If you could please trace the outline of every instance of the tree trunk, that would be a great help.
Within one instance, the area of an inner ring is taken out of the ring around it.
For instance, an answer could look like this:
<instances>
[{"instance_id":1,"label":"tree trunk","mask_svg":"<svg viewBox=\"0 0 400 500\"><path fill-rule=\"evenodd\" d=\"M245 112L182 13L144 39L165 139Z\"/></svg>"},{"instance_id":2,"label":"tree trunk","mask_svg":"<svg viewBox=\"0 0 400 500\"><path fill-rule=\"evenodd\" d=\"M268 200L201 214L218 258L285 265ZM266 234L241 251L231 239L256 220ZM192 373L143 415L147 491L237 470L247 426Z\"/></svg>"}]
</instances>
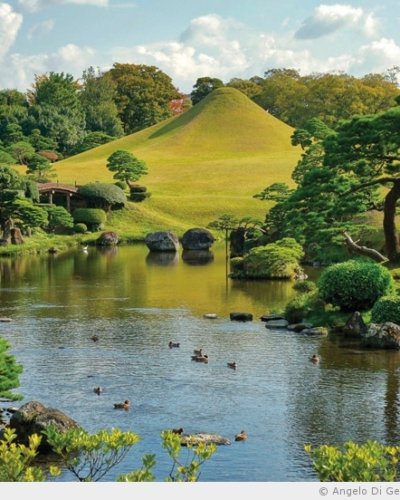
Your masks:
<instances>
[{"instance_id":1,"label":"tree trunk","mask_svg":"<svg viewBox=\"0 0 400 500\"><path fill-rule=\"evenodd\" d=\"M390 261L398 261L400 258L400 244L395 222L397 203L400 197L400 179L393 182L393 186L385 198L384 209L384 215L383 226L385 238L387 256Z\"/></svg>"},{"instance_id":2,"label":"tree trunk","mask_svg":"<svg viewBox=\"0 0 400 500\"><path fill-rule=\"evenodd\" d=\"M366 256L380 263L389 260L377 251L364 246L360 246L355 242L352 239L346 232L342 232L345 238L345 243L348 248L352 251L361 255Z\"/></svg>"}]
</instances>

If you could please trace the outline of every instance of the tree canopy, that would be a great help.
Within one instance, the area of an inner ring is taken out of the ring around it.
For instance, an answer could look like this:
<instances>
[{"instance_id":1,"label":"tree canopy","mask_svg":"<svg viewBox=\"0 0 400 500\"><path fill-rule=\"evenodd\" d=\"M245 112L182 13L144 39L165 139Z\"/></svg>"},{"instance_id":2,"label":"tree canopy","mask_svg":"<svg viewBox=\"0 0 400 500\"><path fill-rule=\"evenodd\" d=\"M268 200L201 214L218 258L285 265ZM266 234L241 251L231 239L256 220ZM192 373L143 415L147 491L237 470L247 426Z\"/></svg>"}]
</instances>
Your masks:
<instances>
[{"instance_id":1,"label":"tree canopy","mask_svg":"<svg viewBox=\"0 0 400 500\"><path fill-rule=\"evenodd\" d=\"M148 173L146 164L144 161L137 158L131 153L125 150L117 150L108 157L107 167L111 172L115 172L113 177L118 180L124 181L131 187L133 182L137 181L142 175L146 175Z\"/></svg>"}]
</instances>

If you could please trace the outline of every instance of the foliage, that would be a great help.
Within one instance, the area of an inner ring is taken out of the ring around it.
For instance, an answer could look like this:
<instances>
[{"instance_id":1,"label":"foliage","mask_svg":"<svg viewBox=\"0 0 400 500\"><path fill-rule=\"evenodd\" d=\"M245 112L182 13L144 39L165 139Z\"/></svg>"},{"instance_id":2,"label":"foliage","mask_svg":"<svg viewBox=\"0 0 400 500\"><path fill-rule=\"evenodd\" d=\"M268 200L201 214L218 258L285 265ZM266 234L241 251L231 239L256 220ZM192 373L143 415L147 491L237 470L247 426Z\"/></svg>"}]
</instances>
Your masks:
<instances>
[{"instance_id":1,"label":"foliage","mask_svg":"<svg viewBox=\"0 0 400 500\"><path fill-rule=\"evenodd\" d=\"M73 221L77 222L95 224L100 224L106 222L106 214L103 209L78 208L72 212Z\"/></svg>"},{"instance_id":2,"label":"foliage","mask_svg":"<svg viewBox=\"0 0 400 500\"><path fill-rule=\"evenodd\" d=\"M96 182L94 183L90 183L80 187L78 193L88 198L90 203L96 208L102 209L106 211L110 210L112 206L123 206L126 202L126 197L124 193L120 188L113 184L108 184Z\"/></svg>"},{"instance_id":3,"label":"foliage","mask_svg":"<svg viewBox=\"0 0 400 500\"><path fill-rule=\"evenodd\" d=\"M316 293L300 293L285 305L284 316L289 323L299 323L309 318L310 313L315 310L316 303Z\"/></svg>"},{"instance_id":4,"label":"foliage","mask_svg":"<svg viewBox=\"0 0 400 500\"><path fill-rule=\"evenodd\" d=\"M6 427L3 437L0 441L0 482L42 482L46 480L47 476L41 467L31 465L37 454L38 447L41 441L41 437L35 434L29 437L29 446L15 443L17 436L12 429ZM57 476L60 472L57 467L50 466L50 475Z\"/></svg>"},{"instance_id":5,"label":"foliage","mask_svg":"<svg viewBox=\"0 0 400 500\"><path fill-rule=\"evenodd\" d=\"M16 199L10 204L9 209L12 215L13 221L15 225L19 226L24 230L29 232L30 228L48 226L48 216L47 211L40 207L32 204L31 200L21 199Z\"/></svg>"},{"instance_id":6,"label":"foliage","mask_svg":"<svg viewBox=\"0 0 400 500\"><path fill-rule=\"evenodd\" d=\"M302 247L292 238L283 238L283 239L265 246L253 248L243 259L243 277L254 279L260 279L264 278L273 279L289 279L293 277L299 269L299 260L303 254Z\"/></svg>"},{"instance_id":7,"label":"foliage","mask_svg":"<svg viewBox=\"0 0 400 500\"><path fill-rule=\"evenodd\" d=\"M303 293L308 293L313 292L317 289L317 285L313 282L308 280L299 280L293 285L293 289L298 292Z\"/></svg>"},{"instance_id":8,"label":"foliage","mask_svg":"<svg viewBox=\"0 0 400 500\"><path fill-rule=\"evenodd\" d=\"M394 292L394 281L389 271L381 265L368 261L354 260L350 260L346 262L333 265L324 270L318 282L319 294L320 298L325 302L339 307L343 311L359 311L370 309L379 298Z\"/></svg>"},{"instance_id":9,"label":"foliage","mask_svg":"<svg viewBox=\"0 0 400 500\"><path fill-rule=\"evenodd\" d=\"M97 147L110 142L116 139L115 137L106 134L106 133L98 131L93 132L89 132L80 143L73 147L70 153L73 155L78 154Z\"/></svg>"},{"instance_id":10,"label":"foliage","mask_svg":"<svg viewBox=\"0 0 400 500\"><path fill-rule=\"evenodd\" d=\"M198 78L193 88L194 89L191 93L191 98L193 105L197 104L199 102L203 99L214 90L224 86L223 82L217 78L206 77Z\"/></svg>"},{"instance_id":11,"label":"foliage","mask_svg":"<svg viewBox=\"0 0 400 500\"><path fill-rule=\"evenodd\" d=\"M146 164L144 161L137 158L131 153L125 150L116 150L107 158L107 167L111 172L115 172L113 177L118 180L125 181L131 188L131 184L139 179L143 175L147 175L148 172Z\"/></svg>"},{"instance_id":12,"label":"foliage","mask_svg":"<svg viewBox=\"0 0 400 500\"><path fill-rule=\"evenodd\" d=\"M379 323L390 322L400 324L400 297L394 296L384 296L377 300L374 305L371 312L371 321L375 323Z\"/></svg>"},{"instance_id":13,"label":"foliage","mask_svg":"<svg viewBox=\"0 0 400 500\"><path fill-rule=\"evenodd\" d=\"M26 165L34 153L35 151L33 146L29 143L25 141L20 141L13 143L7 147L7 151L18 163L22 165Z\"/></svg>"},{"instance_id":14,"label":"foliage","mask_svg":"<svg viewBox=\"0 0 400 500\"><path fill-rule=\"evenodd\" d=\"M66 228L72 228L74 224L73 218L69 212L65 208L61 206L52 206L50 207L45 207L48 214L48 221L49 219L48 228L50 231L59 230Z\"/></svg>"},{"instance_id":15,"label":"foliage","mask_svg":"<svg viewBox=\"0 0 400 500\"><path fill-rule=\"evenodd\" d=\"M30 158L28 162L27 169L26 173L31 176L34 180L41 181L46 181L51 178L56 177L56 174L53 169L50 161L46 158L42 156L37 154L33 154Z\"/></svg>"},{"instance_id":16,"label":"foliage","mask_svg":"<svg viewBox=\"0 0 400 500\"><path fill-rule=\"evenodd\" d=\"M76 223L78 224L74 224L73 229L75 233L83 234L87 232L88 228L87 227L84 223Z\"/></svg>"},{"instance_id":17,"label":"foliage","mask_svg":"<svg viewBox=\"0 0 400 500\"><path fill-rule=\"evenodd\" d=\"M207 445L200 443L189 442L187 445L187 456L186 461L183 462L180 457L182 449L182 445L180 436L170 431L163 431L161 435L163 440L162 447L167 450L168 454L172 458L173 462L169 477L165 480L175 482L197 482L200 476L200 467L205 461L209 460L217 448L215 444Z\"/></svg>"},{"instance_id":18,"label":"foliage","mask_svg":"<svg viewBox=\"0 0 400 500\"><path fill-rule=\"evenodd\" d=\"M305 450L312 459L314 467L320 480L324 482L328 481L339 482L387 482L398 481L398 465L400 457L400 447L388 446L375 441L368 440L365 444L358 445L351 441L344 443L343 450L335 446L322 445L314 450L311 445L305 445Z\"/></svg>"},{"instance_id":19,"label":"foliage","mask_svg":"<svg viewBox=\"0 0 400 500\"><path fill-rule=\"evenodd\" d=\"M121 119L126 134L130 134L151 126L157 123L173 116L173 112L170 105L171 100L180 96L177 90L173 85L171 78L158 68L153 66L115 63L111 69L103 76L110 79L115 84L116 93L115 102L117 106L119 118Z\"/></svg>"},{"instance_id":20,"label":"foliage","mask_svg":"<svg viewBox=\"0 0 400 500\"><path fill-rule=\"evenodd\" d=\"M126 456L133 445L139 442L139 437L135 434L129 431L123 432L118 429L113 429L110 431L101 430L96 433L91 435L81 428L77 429L72 429L64 433L58 433L53 426L49 426L44 433L50 446L62 459L67 469L75 476L78 481L92 481L96 482L103 478L113 467L121 462Z\"/></svg>"},{"instance_id":21,"label":"foliage","mask_svg":"<svg viewBox=\"0 0 400 500\"><path fill-rule=\"evenodd\" d=\"M14 356L6 353L10 346L4 339L0 337L0 396L5 397L11 400L23 400L22 396L10 392L11 389L19 387L19 375L22 373L23 369L22 365L17 364Z\"/></svg>"}]
</instances>

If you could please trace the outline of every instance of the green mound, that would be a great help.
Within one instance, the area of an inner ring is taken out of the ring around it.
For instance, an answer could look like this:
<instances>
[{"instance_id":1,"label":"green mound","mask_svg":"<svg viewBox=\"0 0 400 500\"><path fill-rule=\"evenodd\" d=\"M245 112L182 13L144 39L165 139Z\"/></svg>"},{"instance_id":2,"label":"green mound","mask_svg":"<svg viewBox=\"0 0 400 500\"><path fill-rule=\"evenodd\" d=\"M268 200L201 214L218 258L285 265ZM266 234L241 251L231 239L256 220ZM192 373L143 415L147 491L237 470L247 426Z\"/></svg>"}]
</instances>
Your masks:
<instances>
[{"instance_id":1,"label":"green mound","mask_svg":"<svg viewBox=\"0 0 400 500\"><path fill-rule=\"evenodd\" d=\"M149 174L138 181L146 185L152 196L142 204L135 205L135 212L141 212L145 219L159 220L164 227L187 228L196 225L204 226L224 213L232 213L239 217L252 216L263 220L268 207L267 203L252 199L254 195L273 182L291 182L290 175L300 156L300 148L291 146L292 128L270 115L240 92L231 88L219 88L184 114L167 120L149 128L60 162L56 166L59 183L82 184L95 181L113 182L112 173L106 168L107 158L117 149L126 149L147 163Z\"/></svg>"}]
</instances>

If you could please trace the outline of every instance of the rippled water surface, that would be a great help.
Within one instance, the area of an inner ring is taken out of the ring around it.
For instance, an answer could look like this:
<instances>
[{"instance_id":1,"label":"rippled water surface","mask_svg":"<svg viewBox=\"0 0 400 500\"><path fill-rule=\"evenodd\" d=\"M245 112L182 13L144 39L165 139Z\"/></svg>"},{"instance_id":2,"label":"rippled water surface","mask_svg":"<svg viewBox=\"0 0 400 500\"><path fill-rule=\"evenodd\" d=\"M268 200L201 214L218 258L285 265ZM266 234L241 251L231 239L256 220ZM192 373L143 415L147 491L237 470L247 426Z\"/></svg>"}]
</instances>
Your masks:
<instances>
[{"instance_id":1,"label":"rippled water surface","mask_svg":"<svg viewBox=\"0 0 400 500\"><path fill-rule=\"evenodd\" d=\"M168 475L171 463L160 445L161 430L182 426L186 433L215 432L232 440L232 446L221 446L202 470L201 481L317 481L316 476L303 448L304 444L340 444L349 439L360 442L370 439L399 444L399 352L362 351L358 347L335 338L319 339L307 338L287 331L266 329L259 316L283 307L295 294L290 282L237 282L227 279L224 247L217 245L210 254L151 255L143 244L102 251L94 248L62 255L0 260L1 290L0 315L12 318L12 323L0 323L0 335L9 341L12 353L24 367L19 390L25 402L36 400L65 412L90 432L117 427L137 433L142 438L128 456L106 479L112 481L119 474L141 467L140 457L147 452L157 453L156 477L161 481ZM255 321L244 323L230 322L229 313L235 311L251 312ZM200 348L211 357L209 364L196 363L190 360L194 349ZM113 402L131 400L130 411L114 410ZM243 443L233 442L234 434L246 429L248 440ZM309 364L308 357L316 352L322 361L317 365ZM205 313L217 313L217 320L203 319ZM170 340L180 343L180 348L168 349ZM228 369L227 362L236 360L237 370ZM94 386L104 387L101 396L93 392ZM64 471L62 480L73 480L71 475ZM90 338L94 333L101 338L96 344Z\"/></svg>"}]
</instances>

